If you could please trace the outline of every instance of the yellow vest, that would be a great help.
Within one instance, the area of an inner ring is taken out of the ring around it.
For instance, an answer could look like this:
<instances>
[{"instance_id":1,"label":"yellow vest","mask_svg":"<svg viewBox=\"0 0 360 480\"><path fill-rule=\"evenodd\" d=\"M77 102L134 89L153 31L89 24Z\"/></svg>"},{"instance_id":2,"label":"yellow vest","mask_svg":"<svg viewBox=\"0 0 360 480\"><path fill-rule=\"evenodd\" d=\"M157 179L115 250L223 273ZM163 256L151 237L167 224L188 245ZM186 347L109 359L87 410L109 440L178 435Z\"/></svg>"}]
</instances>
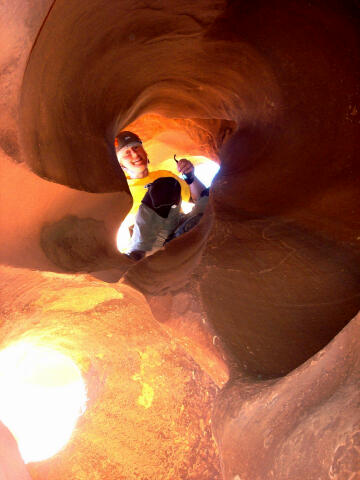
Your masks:
<instances>
[{"instance_id":1,"label":"yellow vest","mask_svg":"<svg viewBox=\"0 0 360 480\"><path fill-rule=\"evenodd\" d=\"M148 176L143 178L135 179L127 177L127 181L133 198L133 207L129 213L134 214L136 213L140 205L143 198L147 191L144 187L158 178L163 177L171 177L175 178L179 181L181 188L181 195L182 201L188 202L191 196L190 191L189 185L175 174L169 171L165 170L159 170L157 171L149 172Z\"/></svg>"}]
</instances>

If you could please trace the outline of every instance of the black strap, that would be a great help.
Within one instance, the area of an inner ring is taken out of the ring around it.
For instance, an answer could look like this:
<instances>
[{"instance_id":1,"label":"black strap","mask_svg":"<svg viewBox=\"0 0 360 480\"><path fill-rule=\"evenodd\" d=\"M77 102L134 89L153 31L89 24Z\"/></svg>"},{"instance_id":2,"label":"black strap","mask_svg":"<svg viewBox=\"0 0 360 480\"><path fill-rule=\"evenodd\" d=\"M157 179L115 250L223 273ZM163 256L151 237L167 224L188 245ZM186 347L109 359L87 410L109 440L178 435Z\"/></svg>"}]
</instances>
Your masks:
<instances>
[{"instance_id":1,"label":"black strap","mask_svg":"<svg viewBox=\"0 0 360 480\"><path fill-rule=\"evenodd\" d=\"M161 177L146 186L148 191L141 202L152 209L163 218L167 218L169 214L171 207L180 203L181 197L181 187L179 181L172 177Z\"/></svg>"}]
</instances>

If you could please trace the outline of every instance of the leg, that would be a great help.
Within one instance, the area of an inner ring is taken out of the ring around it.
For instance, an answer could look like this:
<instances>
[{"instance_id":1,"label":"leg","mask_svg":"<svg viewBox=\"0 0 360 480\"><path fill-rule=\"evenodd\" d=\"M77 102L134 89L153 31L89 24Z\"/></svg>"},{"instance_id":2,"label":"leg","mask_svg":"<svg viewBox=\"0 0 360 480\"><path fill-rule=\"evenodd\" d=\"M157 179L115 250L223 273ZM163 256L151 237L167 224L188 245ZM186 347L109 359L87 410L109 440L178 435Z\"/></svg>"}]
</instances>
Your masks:
<instances>
[{"instance_id":1,"label":"leg","mask_svg":"<svg viewBox=\"0 0 360 480\"><path fill-rule=\"evenodd\" d=\"M149 187L148 191L143 199L136 216L130 250L130 256L136 260L142 259L146 252L161 248L169 235L177 226L179 222L180 210L180 185L178 181L171 177L156 179Z\"/></svg>"},{"instance_id":2,"label":"leg","mask_svg":"<svg viewBox=\"0 0 360 480\"><path fill-rule=\"evenodd\" d=\"M168 242L177 237L189 231L197 225L202 217L208 204L209 196L209 187L202 192L201 197L197 201L193 209L189 214L183 215L178 225L174 229L167 239L167 243Z\"/></svg>"},{"instance_id":3,"label":"leg","mask_svg":"<svg viewBox=\"0 0 360 480\"><path fill-rule=\"evenodd\" d=\"M135 222L132 237L130 251L138 250L146 252L152 250L162 226L163 220L157 213L145 204L141 204L135 218Z\"/></svg>"}]
</instances>

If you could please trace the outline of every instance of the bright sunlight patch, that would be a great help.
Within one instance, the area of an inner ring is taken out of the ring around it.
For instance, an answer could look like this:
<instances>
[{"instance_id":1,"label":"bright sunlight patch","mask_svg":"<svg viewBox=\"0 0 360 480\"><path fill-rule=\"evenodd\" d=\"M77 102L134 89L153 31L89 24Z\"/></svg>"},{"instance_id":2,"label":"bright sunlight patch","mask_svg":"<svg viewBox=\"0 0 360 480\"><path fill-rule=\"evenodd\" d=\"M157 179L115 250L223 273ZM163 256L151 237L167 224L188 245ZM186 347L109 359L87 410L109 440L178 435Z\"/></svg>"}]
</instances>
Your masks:
<instances>
[{"instance_id":1,"label":"bright sunlight patch","mask_svg":"<svg viewBox=\"0 0 360 480\"><path fill-rule=\"evenodd\" d=\"M79 416L86 410L86 388L78 368L71 359L59 352L43 346L38 346L25 341L21 341L0 351L0 421L6 425L17 440L22 457L26 463L44 460L53 456L65 446L69 441Z\"/></svg>"}]
</instances>

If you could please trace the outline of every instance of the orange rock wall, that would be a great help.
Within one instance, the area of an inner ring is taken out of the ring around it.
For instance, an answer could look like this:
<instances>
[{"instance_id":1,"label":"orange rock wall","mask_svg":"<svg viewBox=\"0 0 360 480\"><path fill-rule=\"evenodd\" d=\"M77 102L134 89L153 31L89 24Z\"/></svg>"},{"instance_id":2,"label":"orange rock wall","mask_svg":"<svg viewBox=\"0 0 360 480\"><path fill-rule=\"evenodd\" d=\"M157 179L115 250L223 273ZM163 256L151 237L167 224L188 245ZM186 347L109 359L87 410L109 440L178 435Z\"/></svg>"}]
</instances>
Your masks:
<instances>
[{"instance_id":1,"label":"orange rock wall","mask_svg":"<svg viewBox=\"0 0 360 480\"><path fill-rule=\"evenodd\" d=\"M1 298L5 305L17 296L16 277L25 294L29 269L52 272L92 272L100 278L124 278L133 296L135 289L145 294L154 315L221 387L230 372L230 380L215 402L213 425L220 452L224 480L311 479L354 479L359 476L357 444L359 412L355 397L358 389L357 319L350 322L360 309L359 282L359 111L359 6L355 0L219 2L154 2L90 0L86 2L31 2L18 0L1 4L0 86L2 107L0 111L1 263L10 266L1 273L5 286L11 274L11 286ZM210 207L198 228L169 244L166 249L133 266L114 249L115 230L131 206L131 198L112 145L115 133L129 125L141 134L150 153L152 169L172 152L204 154L222 163L211 192ZM195 469L197 452L172 478L212 478L215 458L208 455L209 473ZM9 322L4 309L4 325L16 335L18 324ZM61 281L48 278L50 288L61 289ZM183 378L185 383L191 368L187 363ZM116 478L118 471L108 470L105 475ZM110 324L119 311L108 312ZM145 465L136 472L147 476ZM66 335L73 330L70 318ZM95 336L93 346L102 339Z\"/></svg>"}]
</instances>

